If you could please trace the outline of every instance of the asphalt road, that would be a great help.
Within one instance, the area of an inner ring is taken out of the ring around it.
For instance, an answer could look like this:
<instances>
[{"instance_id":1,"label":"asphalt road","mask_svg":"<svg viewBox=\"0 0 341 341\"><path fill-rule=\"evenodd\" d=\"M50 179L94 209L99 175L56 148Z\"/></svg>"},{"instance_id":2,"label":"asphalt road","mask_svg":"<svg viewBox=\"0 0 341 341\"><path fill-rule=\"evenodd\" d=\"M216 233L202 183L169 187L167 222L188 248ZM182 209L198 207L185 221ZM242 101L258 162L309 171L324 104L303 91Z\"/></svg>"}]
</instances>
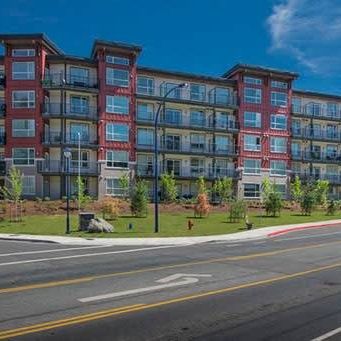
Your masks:
<instances>
[{"instance_id":1,"label":"asphalt road","mask_svg":"<svg viewBox=\"0 0 341 341\"><path fill-rule=\"evenodd\" d=\"M237 243L220 242L178 247L167 246L151 247L74 247L54 244L0 241L0 340L191 340L301 340L341 340L341 226L319 229L313 229L287 234L270 239Z\"/></svg>"}]
</instances>

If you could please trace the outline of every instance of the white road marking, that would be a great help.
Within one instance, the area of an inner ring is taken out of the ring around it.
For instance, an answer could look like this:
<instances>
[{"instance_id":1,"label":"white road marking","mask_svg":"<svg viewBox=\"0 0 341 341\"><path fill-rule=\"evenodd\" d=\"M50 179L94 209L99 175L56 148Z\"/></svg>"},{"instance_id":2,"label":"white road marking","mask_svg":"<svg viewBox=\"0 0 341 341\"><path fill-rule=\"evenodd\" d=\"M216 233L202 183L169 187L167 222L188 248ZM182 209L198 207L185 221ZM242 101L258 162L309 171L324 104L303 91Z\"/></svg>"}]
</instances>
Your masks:
<instances>
[{"instance_id":1,"label":"white road marking","mask_svg":"<svg viewBox=\"0 0 341 341\"><path fill-rule=\"evenodd\" d=\"M100 248L104 248L113 247L113 245L103 245L101 246L96 246L80 247L70 248L50 249L33 251L21 252L17 252L4 254L0 254L0 257L16 256L34 254L47 253L51 253L67 251L83 250Z\"/></svg>"},{"instance_id":2,"label":"white road marking","mask_svg":"<svg viewBox=\"0 0 341 341\"><path fill-rule=\"evenodd\" d=\"M319 234L304 236L298 237L286 238L276 239L277 242L284 241L296 240L305 239L315 238L320 237L336 235L341 234L341 232L334 232L332 233Z\"/></svg>"},{"instance_id":3,"label":"white road marking","mask_svg":"<svg viewBox=\"0 0 341 341\"><path fill-rule=\"evenodd\" d=\"M182 246L175 246L171 245L173 246L161 246L144 248L134 249L115 251L105 252L95 253L81 254L66 256L58 257L44 258L27 260L8 262L4 263L0 263L0 266L5 266L22 264L35 263L49 261L53 261L78 258L92 257L106 255L117 254L132 253L144 251L148 251L169 248L180 247Z\"/></svg>"},{"instance_id":4,"label":"white road marking","mask_svg":"<svg viewBox=\"0 0 341 341\"><path fill-rule=\"evenodd\" d=\"M181 286L197 283L200 280L196 277L210 277L213 275L207 274L175 274L156 281L156 282L161 283L166 283L164 284L148 287L135 289L106 294L83 298L77 300L84 303L113 298L131 295L158 290L172 287ZM184 278L180 281L176 282L171 282L175 280L180 278Z\"/></svg>"},{"instance_id":5,"label":"white road marking","mask_svg":"<svg viewBox=\"0 0 341 341\"><path fill-rule=\"evenodd\" d=\"M338 328L333 330L316 338L310 341L322 341L327 339L331 337L340 333L341 333L341 327Z\"/></svg>"}]
</instances>

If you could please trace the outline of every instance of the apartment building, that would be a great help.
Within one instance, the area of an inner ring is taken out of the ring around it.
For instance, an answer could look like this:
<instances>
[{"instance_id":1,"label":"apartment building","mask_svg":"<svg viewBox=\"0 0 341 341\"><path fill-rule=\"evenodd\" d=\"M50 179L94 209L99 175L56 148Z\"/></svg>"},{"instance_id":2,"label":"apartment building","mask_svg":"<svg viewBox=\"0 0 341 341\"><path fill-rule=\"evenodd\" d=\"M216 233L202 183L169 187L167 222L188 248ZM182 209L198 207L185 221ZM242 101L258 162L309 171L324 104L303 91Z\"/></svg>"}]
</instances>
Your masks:
<instances>
[{"instance_id":1,"label":"apartment building","mask_svg":"<svg viewBox=\"0 0 341 341\"><path fill-rule=\"evenodd\" d=\"M152 193L154 169L154 124L156 112L161 104L158 134L160 172L173 172L177 182L179 196L190 197L196 194L196 179L203 175L210 187L217 178L227 176L233 178L236 191L241 198L256 198L260 197L262 179L268 175L285 197L288 193L288 184L296 173L304 180L315 178L328 179L332 184L332 195L341 196L341 166L340 111L341 97L304 91L293 90L293 82L299 76L295 73L239 63L221 76L214 77L139 66L137 62L142 47L129 44L96 40L88 58L67 55L43 34L0 34L0 41L6 53L0 59L0 185L5 183L6 175L12 165L22 170L25 196L59 198L65 194L66 171L70 172L72 193L77 192L76 180L79 173L85 180L88 193L94 196L123 195L118 179L126 173L132 182L136 177L145 178ZM71 150L70 168L66 169L65 150ZM165 100L164 95L179 84L187 85L174 89Z\"/></svg>"}]
</instances>

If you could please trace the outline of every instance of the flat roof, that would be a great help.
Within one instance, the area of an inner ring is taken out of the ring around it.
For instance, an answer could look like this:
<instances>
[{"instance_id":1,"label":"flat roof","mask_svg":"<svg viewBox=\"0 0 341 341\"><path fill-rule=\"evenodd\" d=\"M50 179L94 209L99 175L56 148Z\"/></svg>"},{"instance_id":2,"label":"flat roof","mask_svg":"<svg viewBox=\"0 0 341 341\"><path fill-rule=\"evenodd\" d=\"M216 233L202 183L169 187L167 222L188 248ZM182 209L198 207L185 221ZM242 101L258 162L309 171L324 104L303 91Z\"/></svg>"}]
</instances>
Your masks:
<instances>
[{"instance_id":1,"label":"flat roof","mask_svg":"<svg viewBox=\"0 0 341 341\"><path fill-rule=\"evenodd\" d=\"M199 74L176 71L161 69L143 66L137 66L137 70L142 72L156 74L173 77L176 77L184 79L188 79L188 78L197 80L201 81L205 81L219 83L226 85L230 85L232 86L236 85L236 81L221 77L217 77Z\"/></svg>"},{"instance_id":2,"label":"flat roof","mask_svg":"<svg viewBox=\"0 0 341 341\"><path fill-rule=\"evenodd\" d=\"M13 41L13 42L17 41L34 40L42 40L45 46L47 47L53 52L57 54L63 54L63 51L51 40L43 33L18 34L14 33L12 34L0 34L0 42L3 43L6 41L9 42Z\"/></svg>"},{"instance_id":3,"label":"flat roof","mask_svg":"<svg viewBox=\"0 0 341 341\"><path fill-rule=\"evenodd\" d=\"M297 94L302 95L313 97L320 97L332 99L339 100L341 100L341 95L324 93L322 92L313 91L309 90L297 89L293 89L293 95Z\"/></svg>"},{"instance_id":4,"label":"flat roof","mask_svg":"<svg viewBox=\"0 0 341 341\"><path fill-rule=\"evenodd\" d=\"M238 63L224 73L222 77L230 77L239 71L245 71L243 72L251 71L262 74L274 74L282 76L289 78L294 79L298 78L299 74L294 72L283 70L267 67L256 65L246 64L242 63Z\"/></svg>"},{"instance_id":5,"label":"flat roof","mask_svg":"<svg viewBox=\"0 0 341 341\"><path fill-rule=\"evenodd\" d=\"M99 47L108 47L117 50L122 50L122 52L126 52L128 51L133 54L137 55L142 51L142 47L138 45L130 44L122 42L114 41L109 41L105 40L95 39L92 49L91 54L91 58L93 58L95 54L95 53Z\"/></svg>"}]
</instances>

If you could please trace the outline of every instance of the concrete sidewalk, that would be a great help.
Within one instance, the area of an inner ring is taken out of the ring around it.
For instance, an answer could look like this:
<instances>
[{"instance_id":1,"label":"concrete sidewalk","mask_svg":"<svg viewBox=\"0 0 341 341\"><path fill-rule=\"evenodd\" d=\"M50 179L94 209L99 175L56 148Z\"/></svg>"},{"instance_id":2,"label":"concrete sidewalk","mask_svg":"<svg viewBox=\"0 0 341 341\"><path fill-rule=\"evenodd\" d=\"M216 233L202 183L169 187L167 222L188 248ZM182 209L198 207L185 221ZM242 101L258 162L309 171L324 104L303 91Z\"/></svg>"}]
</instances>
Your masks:
<instances>
[{"instance_id":1,"label":"concrete sidewalk","mask_svg":"<svg viewBox=\"0 0 341 341\"><path fill-rule=\"evenodd\" d=\"M30 235L18 234L0 234L0 240L11 240L22 241L41 242L56 243L64 245L71 245L94 246L98 245L109 246L144 246L167 245L188 245L209 242L225 241L228 242L238 242L269 238L282 234L304 229L326 227L336 225L341 225L341 219L333 220L291 225L286 225L267 227L235 233L223 235L184 237L172 237L130 238L91 238L91 233L88 238L75 237L53 236Z\"/></svg>"}]
</instances>

